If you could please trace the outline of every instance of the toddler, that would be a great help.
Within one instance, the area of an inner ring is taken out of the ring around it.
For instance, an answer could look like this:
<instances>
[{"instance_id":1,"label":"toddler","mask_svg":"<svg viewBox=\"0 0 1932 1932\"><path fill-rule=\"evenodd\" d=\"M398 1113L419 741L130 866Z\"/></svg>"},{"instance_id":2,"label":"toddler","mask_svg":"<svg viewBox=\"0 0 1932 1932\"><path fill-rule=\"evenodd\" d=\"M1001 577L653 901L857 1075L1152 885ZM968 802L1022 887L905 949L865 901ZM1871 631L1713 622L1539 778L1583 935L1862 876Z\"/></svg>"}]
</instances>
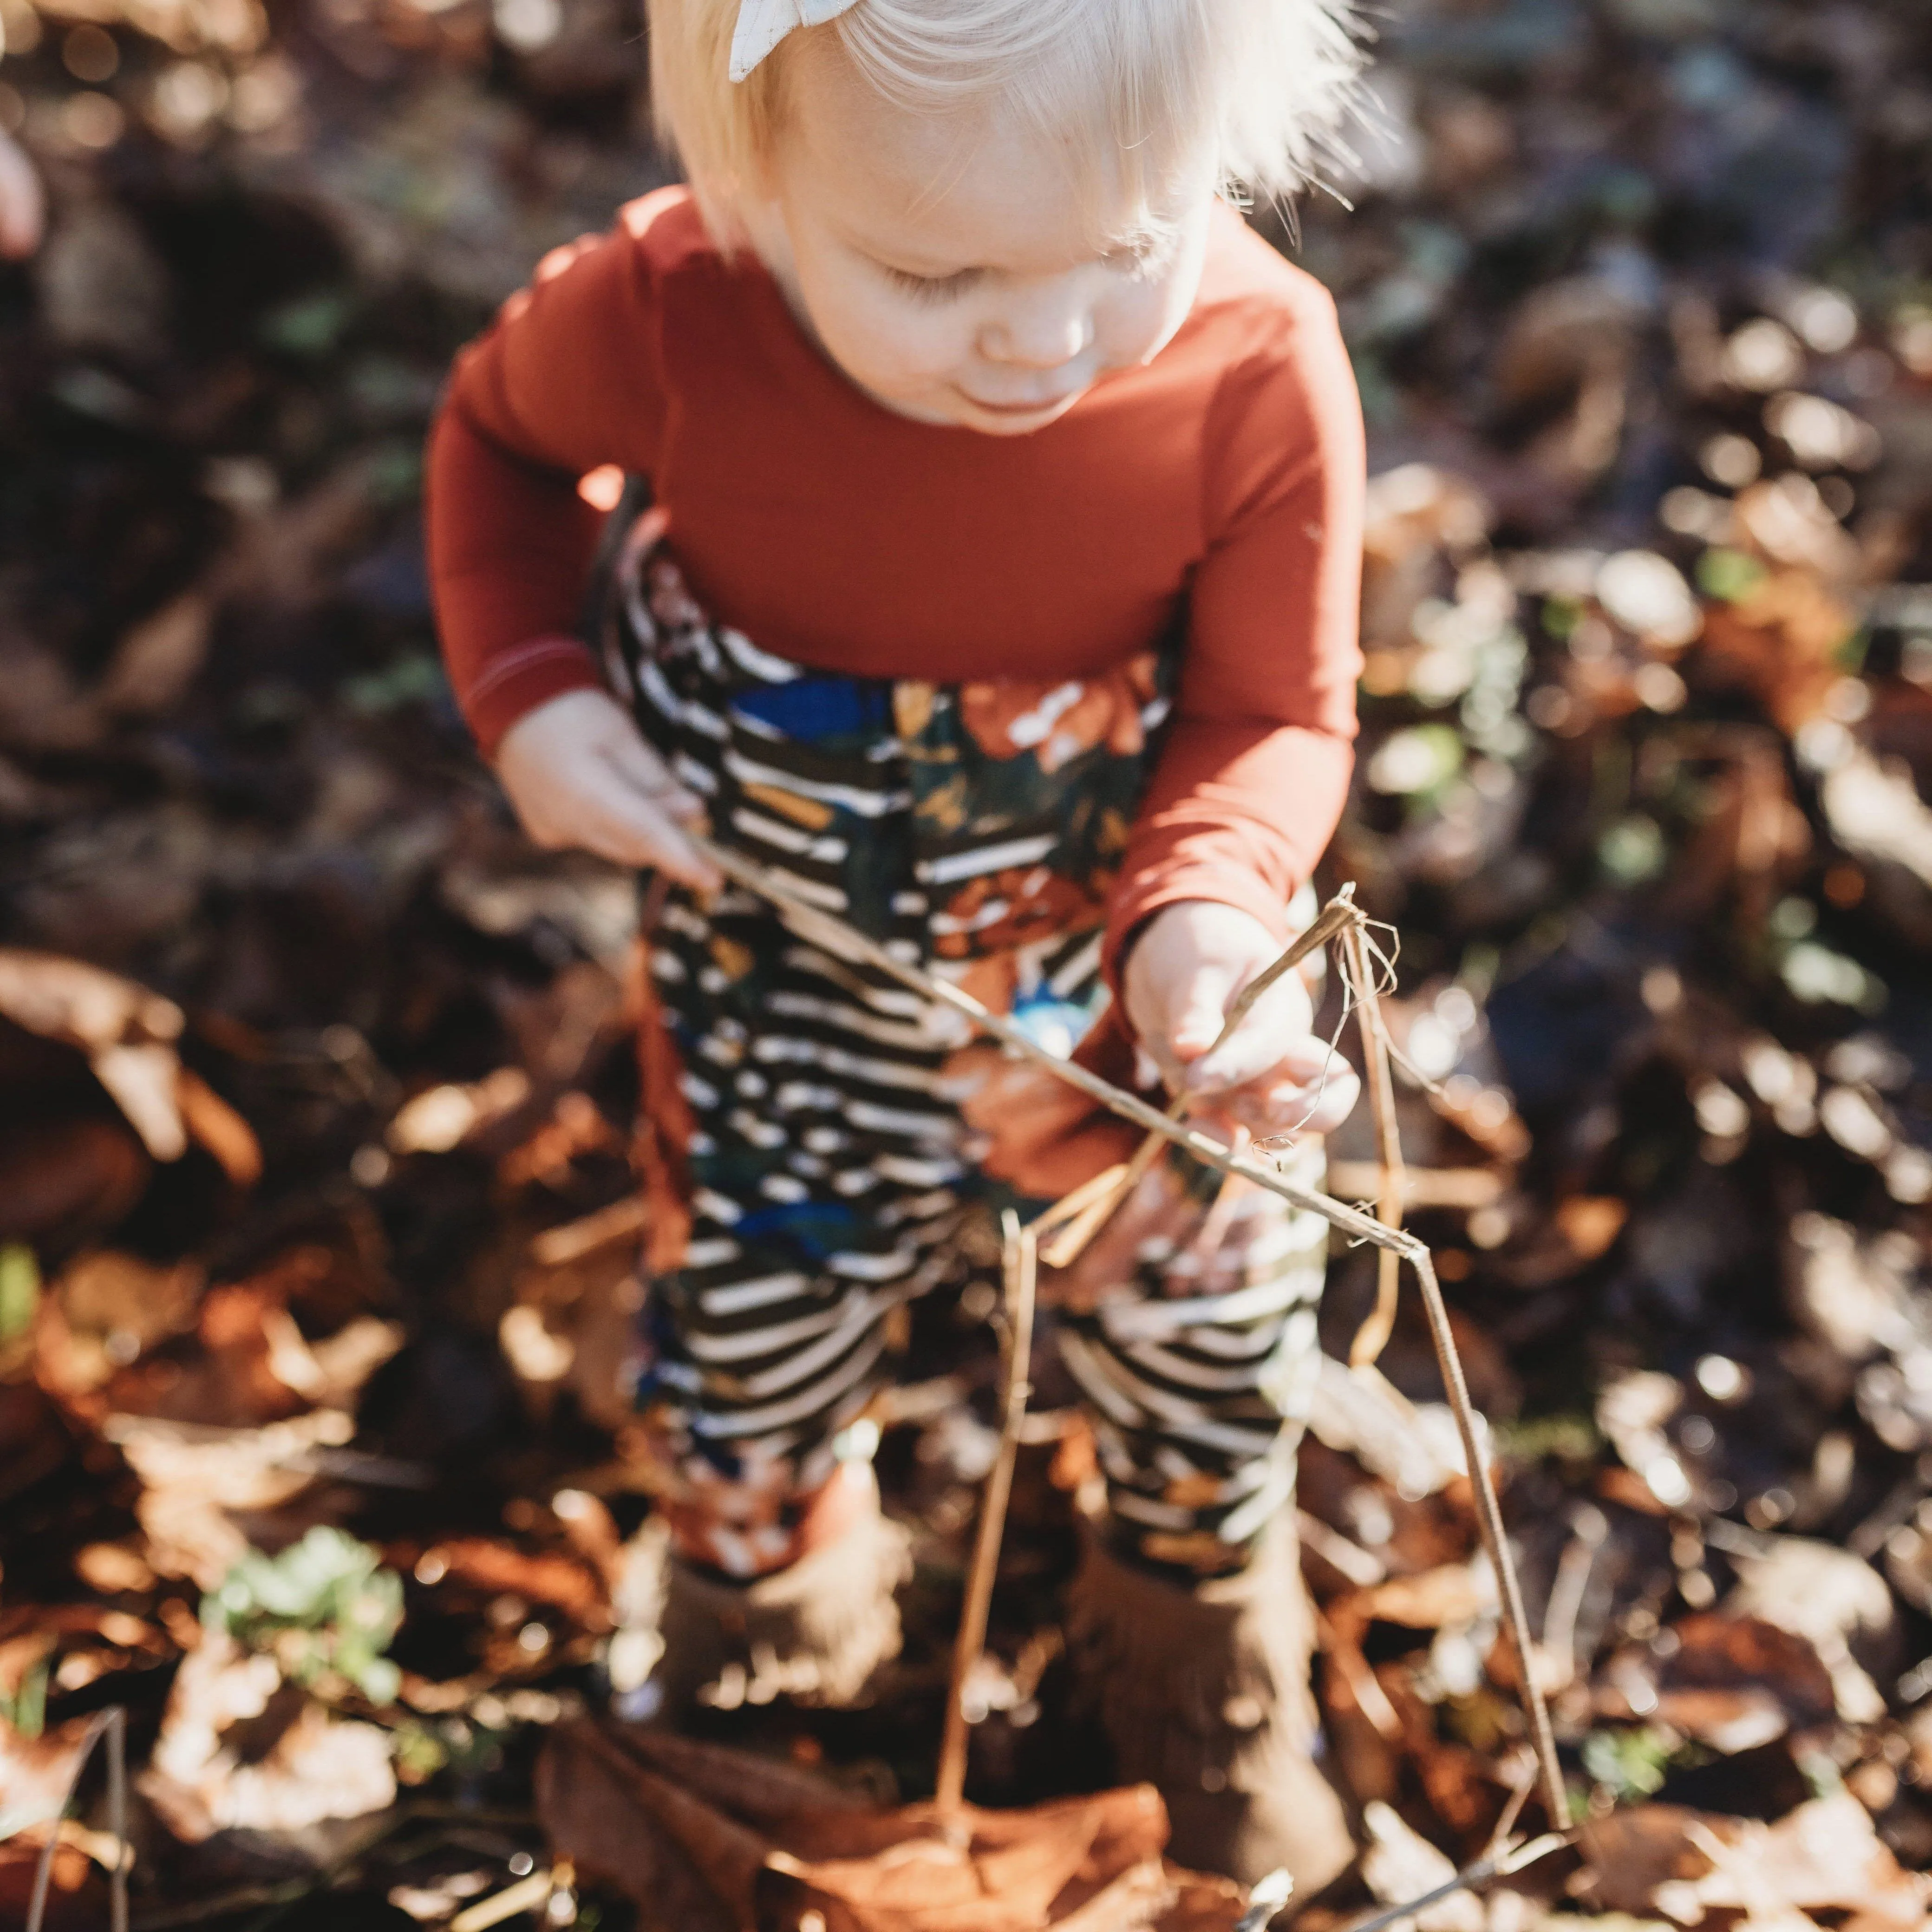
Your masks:
<instances>
[{"instance_id":1,"label":"toddler","mask_svg":"<svg viewBox=\"0 0 1932 1932\"><path fill-rule=\"evenodd\" d=\"M1048 1198L1118 1156L1120 1136L878 973L721 881L686 832L698 824L782 872L796 892L1118 1078L1182 1090L1219 1132L1294 1132L1294 1171L1318 1180L1320 1136L1352 1103L1354 1080L1312 1036L1308 990L1289 975L1211 1054L1232 998L1286 943L1351 772L1364 459L1358 405L1329 298L1244 226L1231 185L1292 188L1344 104L1357 61L1340 0L649 0L655 102L691 182L632 204L612 233L557 252L458 365L432 442L429 543L440 627L458 700L530 832L652 874L641 1150L650 1204L643 1408L674 1545L654 1698L668 1716L721 1683L847 1701L896 1650L905 1538L880 1514L862 1412L884 1380L896 1312L988 1266L994 1198ZM1170 1161L1061 1285L1060 1355L1091 1420L1108 1498L1071 1588L1071 1648L1126 1776L1161 1786L1181 1860L1246 1879L1286 1863L1306 1892L1352 1856L1346 1817L1322 1772L1292 1507L1294 1451L1314 1374L1326 1226Z\"/></svg>"}]
</instances>

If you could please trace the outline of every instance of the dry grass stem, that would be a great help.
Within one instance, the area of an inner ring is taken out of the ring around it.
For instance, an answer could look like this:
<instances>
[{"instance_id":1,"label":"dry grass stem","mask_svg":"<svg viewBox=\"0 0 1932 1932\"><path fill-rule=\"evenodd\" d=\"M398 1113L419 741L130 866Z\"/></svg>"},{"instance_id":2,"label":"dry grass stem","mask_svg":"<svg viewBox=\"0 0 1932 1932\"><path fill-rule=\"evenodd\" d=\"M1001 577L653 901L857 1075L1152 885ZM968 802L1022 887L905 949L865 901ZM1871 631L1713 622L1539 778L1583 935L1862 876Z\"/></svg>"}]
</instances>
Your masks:
<instances>
[{"instance_id":1,"label":"dry grass stem","mask_svg":"<svg viewBox=\"0 0 1932 1932\"><path fill-rule=\"evenodd\" d=\"M1037 1236L1009 1210L1004 1218L1003 1270L1004 1285L1000 1439L994 1462L986 1481L950 1681L945 1726L935 1786L935 1804L943 1810L957 1810L963 1799L968 1741L968 1721L964 1703L966 1686L982 1653L1022 1427L1028 1400L1037 1264Z\"/></svg>"}]
</instances>

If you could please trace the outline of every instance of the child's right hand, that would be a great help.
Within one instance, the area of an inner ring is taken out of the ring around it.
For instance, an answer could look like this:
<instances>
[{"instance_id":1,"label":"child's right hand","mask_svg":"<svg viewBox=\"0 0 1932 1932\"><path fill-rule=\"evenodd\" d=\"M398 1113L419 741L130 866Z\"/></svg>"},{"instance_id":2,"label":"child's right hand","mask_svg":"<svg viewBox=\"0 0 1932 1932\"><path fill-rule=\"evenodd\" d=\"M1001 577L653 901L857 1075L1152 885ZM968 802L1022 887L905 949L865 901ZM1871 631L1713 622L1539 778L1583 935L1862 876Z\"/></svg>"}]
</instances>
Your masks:
<instances>
[{"instance_id":1,"label":"child's right hand","mask_svg":"<svg viewBox=\"0 0 1932 1932\"><path fill-rule=\"evenodd\" d=\"M581 849L625 866L655 868L700 892L710 893L722 884L722 877L686 836L682 827L701 824L705 813L703 802L678 781L620 706L602 692L580 688L563 693L531 710L509 728L496 749L496 772L528 835L545 850Z\"/></svg>"},{"instance_id":2,"label":"child's right hand","mask_svg":"<svg viewBox=\"0 0 1932 1932\"><path fill-rule=\"evenodd\" d=\"M31 161L17 145L4 133L0 133L0 259L24 259L35 252L41 238L44 220L44 200L40 184Z\"/></svg>"}]
</instances>

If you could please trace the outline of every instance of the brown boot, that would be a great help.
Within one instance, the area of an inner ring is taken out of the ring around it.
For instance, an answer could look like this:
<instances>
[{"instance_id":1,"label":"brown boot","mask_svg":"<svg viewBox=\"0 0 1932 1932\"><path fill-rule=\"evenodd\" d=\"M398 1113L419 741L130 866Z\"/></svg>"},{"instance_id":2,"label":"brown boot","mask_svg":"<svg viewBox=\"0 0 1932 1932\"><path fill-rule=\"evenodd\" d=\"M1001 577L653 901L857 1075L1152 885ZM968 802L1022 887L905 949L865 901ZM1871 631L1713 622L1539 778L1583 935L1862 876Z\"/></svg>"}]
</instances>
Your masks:
<instances>
[{"instance_id":1,"label":"brown boot","mask_svg":"<svg viewBox=\"0 0 1932 1932\"><path fill-rule=\"evenodd\" d=\"M780 1694L814 1706L842 1707L860 1701L878 1670L898 1654L902 1631L894 1592L911 1574L908 1534L878 1512L875 1486L868 1507L843 1534L782 1570L745 1583L695 1568L674 1553L666 1556L658 1631L664 1652L652 1676L653 1716L674 1722L697 1703L722 1708L768 1703Z\"/></svg>"},{"instance_id":2,"label":"brown boot","mask_svg":"<svg viewBox=\"0 0 1932 1932\"><path fill-rule=\"evenodd\" d=\"M1116 1754L1118 1776L1155 1784L1166 1802L1173 1828L1168 1854L1180 1864L1250 1883L1280 1867L1293 1876L1297 1900L1306 1900L1348 1867L1356 1849L1342 1802L1314 1759L1323 1744L1310 1681L1314 1615L1302 1580L1292 1522L1278 1518L1245 1570L1186 1587L1131 1565L1090 1538L1071 1589L1068 1638L1082 1688L1096 1706Z\"/></svg>"}]
</instances>

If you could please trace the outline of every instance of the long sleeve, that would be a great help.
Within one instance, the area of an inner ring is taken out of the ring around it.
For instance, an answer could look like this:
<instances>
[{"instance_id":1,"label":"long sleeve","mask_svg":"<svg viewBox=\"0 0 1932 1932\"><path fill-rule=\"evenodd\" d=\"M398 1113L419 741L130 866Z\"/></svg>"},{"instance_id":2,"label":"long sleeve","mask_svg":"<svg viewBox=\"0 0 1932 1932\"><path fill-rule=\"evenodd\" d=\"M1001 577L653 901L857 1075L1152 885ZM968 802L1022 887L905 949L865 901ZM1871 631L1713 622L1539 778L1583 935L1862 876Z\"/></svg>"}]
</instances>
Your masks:
<instances>
[{"instance_id":1,"label":"long sleeve","mask_svg":"<svg viewBox=\"0 0 1932 1932\"><path fill-rule=\"evenodd\" d=\"M607 464L644 474L653 470L665 412L654 286L638 231L652 218L652 196L630 208L612 234L554 252L530 286L507 302L494 327L460 358L431 436L427 488L428 555L445 660L458 704L487 756L518 717L561 692L601 683L596 663L578 636L586 574L597 538L598 517L577 494L579 478Z\"/></svg>"},{"instance_id":2,"label":"long sleeve","mask_svg":"<svg viewBox=\"0 0 1932 1932\"><path fill-rule=\"evenodd\" d=\"M1268 318L1268 340L1226 377L1208 422L1208 548L1192 579L1177 716L1134 828L1110 919L1106 956L1114 967L1138 925L1162 907L1191 898L1226 903L1252 913L1285 939L1287 902L1311 874L1340 818L1353 766L1365 464L1363 425L1353 376L1327 295L1304 280L1293 313Z\"/></svg>"}]
</instances>

